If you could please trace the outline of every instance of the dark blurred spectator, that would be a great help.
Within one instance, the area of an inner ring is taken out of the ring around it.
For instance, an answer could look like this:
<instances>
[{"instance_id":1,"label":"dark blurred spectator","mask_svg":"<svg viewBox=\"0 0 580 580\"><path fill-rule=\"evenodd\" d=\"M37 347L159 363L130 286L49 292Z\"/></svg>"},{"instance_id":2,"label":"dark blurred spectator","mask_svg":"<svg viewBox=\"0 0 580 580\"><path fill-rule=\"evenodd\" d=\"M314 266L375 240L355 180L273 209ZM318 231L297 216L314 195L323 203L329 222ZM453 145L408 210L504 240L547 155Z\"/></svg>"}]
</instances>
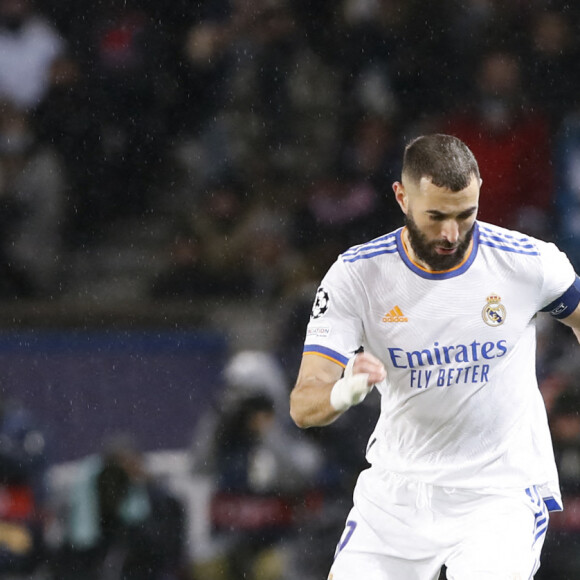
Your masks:
<instances>
[{"instance_id":1,"label":"dark blurred spectator","mask_svg":"<svg viewBox=\"0 0 580 580\"><path fill-rule=\"evenodd\" d=\"M291 225L287 212L279 209L273 204L265 201L261 204L256 204L250 210L240 230L240 237L243 267L250 277L250 297L258 299L264 303L277 302L281 299L291 297L300 287L307 275L303 258L293 245L290 230Z\"/></svg>"},{"instance_id":2,"label":"dark blurred spectator","mask_svg":"<svg viewBox=\"0 0 580 580\"><path fill-rule=\"evenodd\" d=\"M78 478L74 483L66 513L64 544L54 557L54 576L60 580L76 580L80 578L88 580L176 580L181 572L185 532L184 509L180 502L160 484L148 475L142 454L129 436L117 435L106 444L102 453L88 457L79 464Z\"/></svg>"},{"instance_id":3,"label":"dark blurred spectator","mask_svg":"<svg viewBox=\"0 0 580 580\"><path fill-rule=\"evenodd\" d=\"M194 209L190 218L185 211L180 218L187 223L178 229L174 245L171 249L173 263L154 280L153 296L170 298L172 294L177 298L211 297L238 298L257 298L268 301L291 294L303 275L303 260L291 243L289 214L284 209L283 200L277 200L276 191L270 188L260 199L256 193L250 201L245 190L245 184L236 180L228 179L213 184L204 193L198 207Z\"/></svg>"},{"instance_id":4,"label":"dark blurred spectator","mask_svg":"<svg viewBox=\"0 0 580 580\"><path fill-rule=\"evenodd\" d=\"M475 80L476 95L463 111L450 114L440 127L440 131L450 133L461 139L469 146L480 163L483 182L483 192L478 215L479 220L495 223L504 227L518 229L541 238L549 238L552 234L552 223L551 206L554 190L551 160L550 133L548 120L541 110L529 107L522 85L521 63L517 55L509 52L493 50L482 55Z\"/></svg>"},{"instance_id":5,"label":"dark blurred spectator","mask_svg":"<svg viewBox=\"0 0 580 580\"><path fill-rule=\"evenodd\" d=\"M230 68L233 64L230 48L233 36L231 29L231 3L227 0L220 0L213 2L206 2L190 8L187 13L182 14L182 20L187 15L191 22L180 36L182 42L177 57L179 65L175 73L178 80L179 92L176 106L174 123L178 132L195 134L204 128L207 120L212 118L226 104L229 94L227 87L230 74Z\"/></svg>"},{"instance_id":6,"label":"dark blurred spectator","mask_svg":"<svg viewBox=\"0 0 580 580\"><path fill-rule=\"evenodd\" d=\"M6 399L3 395L0 399L0 496L2 500L0 504L0 574L3 578L13 574L32 574L46 557L44 541L44 526L47 514L46 507L47 498L45 477L47 465L45 436L35 417L17 401Z\"/></svg>"},{"instance_id":7,"label":"dark blurred spectator","mask_svg":"<svg viewBox=\"0 0 580 580\"><path fill-rule=\"evenodd\" d=\"M273 166L280 170L287 170L287 165L296 166L295 156L301 152L297 144L306 141L309 125L296 121L296 101L291 93L296 86L294 80L307 44L294 16L291 3L284 0L255 0L251 2L231 1L206 4L185 35L182 66L176 71L181 96L177 114L179 135L184 142L194 141L203 149L205 178L215 181L234 169L256 181ZM317 117L309 117L310 127Z\"/></svg>"},{"instance_id":8,"label":"dark blurred spectator","mask_svg":"<svg viewBox=\"0 0 580 580\"><path fill-rule=\"evenodd\" d=\"M281 121L288 121L285 84L287 76L292 69L296 28L290 4L284 0L243 2L238 0L207 3L187 34L184 49L185 60L184 76L185 88L183 108L186 119L191 119L192 113L198 116L188 128L194 132L202 126L217 106L232 106L233 101L249 97L258 114L268 120L265 130L276 129L275 134L280 135ZM191 112L191 98L195 95L200 97L200 107Z\"/></svg>"},{"instance_id":9,"label":"dark blurred spectator","mask_svg":"<svg viewBox=\"0 0 580 580\"><path fill-rule=\"evenodd\" d=\"M74 56L84 74L82 81L86 86L91 117L87 139L97 139L90 144L94 157L87 156L87 172L91 179L92 186L84 192L80 207L84 226L88 229L92 225L90 234L100 237L104 225L117 218L138 215L149 209L155 198L155 186L161 175L167 147L166 91L171 91L172 82L166 78L165 67L168 52L163 35L157 30L155 21L139 1L119 2L108 0L87 7L88 15L71 34L71 44L75 47ZM84 86L75 88L82 100ZM98 134L94 132L96 123Z\"/></svg>"},{"instance_id":10,"label":"dark blurred spectator","mask_svg":"<svg viewBox=\"0 0 580 580\"><path fill-rule=\"evenodd\" d=\"M236 34L231 28L232 8L230 0L219 0L190 5L182 12L179 25L174 28L173 62L169 67L176 86L175 97L169 109L169 127L174 139L175 158L180 169L187 174L193 173L193 185L203 189L209 182L223 178L233 167L232 140L238 139L242 129L238 126L231 132L224 118L225 111L232 98L231 77L236 67L235 51L232 46Z\"/></svg>"},{"instance_id":11,"label":"dark blurred spectator","mask_svg":"<svg viewBox=\"0 0 580 580\"><path fill-rule=\"evenodd\" d=\"M550 413L550 423L564 506L564 512L552 512L544 547L542 564L536 576L537 580L562 580L580 577L580 551L578 547L580 543L580 391L575 377L557 399Z\"/></svg>"},{"instance_id":12,"label":"dark blurred spectator","mask_svg":"<svg viewBox=\"0 0 580 580\"><path fill-rule=\"evenodd\" d=\"M404 6L395 7L396 3L383 3L354 0L345 0L340 4L335 17L338 23L338 34L343 42L342 46L334 47L340 52L335 56L342 59L336 63L338 70L344 74L345 109L344 113L348 116L361 111L371 116L392 117L400 107L394 85L400 74L394 74L394 62L399 56L398 29L408 14Z\"/></svg>"},{"instance_id":13,"label":"dark blurred spectator","mask_svg":"<svg viewBox=\"0 0 580 580\"><path fill-rule=\"evenodd\" d=\"M347 172L355 175L361 179L371 181L375 187L389 193L391 189L391 182L400 168L396 160L396 152L399 148L400 141L394 121L389 118L377 114L373 115L364 113L355 118L351 129L345 136L341 157Z\"/></svg>"},{"instance_id":14,"label":"dark blurred spectator","mask_svg":"<svg viewBox=\"0 0 580 580\"><path fill-rule=\"evenodd\" d=\"M558 2L546 1L531 2L527 0L513 0L507 3L500 0L445 0L435 8L443 8L444 16L450 23L451 42L455 56L453 61L459 68L451 71L451 75L456 75L462 91L470 92L470 83L468 82L474 68L484 53L494 50L501 51L511 51L528 50L529 29L525 26L534 16L547 10L550 4L554 5ZM452 93L443 93L443 99L448 98L447 109L454 109L456 100L449 97Z\"/></svg>"},{"instance_id":15,"label":"dark blurred spectator","mask_svg":"<svg viewBox=\"0 0 580 580\"><path fill-rule=\"evenodd\" d=\"M406 122L439 109L446 94L456 77L453 69L458 67L448 41L449 16L447 5L440 3L426 3L415 0L395 0L387 2L370 2L366 0L343 0L337 13L342 44L337 50L340 60L340 68L345 71L345 95L350 108L368 113L392 116L395 112L402 116ZM441 91L432 91L433 86L441 87ZM422 97L427 93L431 96L428 100Z\"/></svg>"},{"instance_id":16,"label":"dark blurred spectator","mask_svg":"<svg viewBox=\"0 0 580 580\"><path fill-rule=\"evenodd\" d=\"M292 560L293 533L297 526L304 525L314 516L321 500L317 493L317 477L321 458L319 450L294 431L290 431L288 417L288 389L280 366L270 353L259 351L242 351L232 356L224 370L225 390L216 402L216 409L209 412L202 421L194 439L192 448L194 471L211 477L213 488L210 516L216 550L215 562L197 562L199 577L205 580L249 578L282 579Z\"/></svg>"},{"instance_id":17,"label":"dark blurred spectator","mask_svg":"<svg viewBox=\"0 0 580 580\"><path fill-rule=\"evenodd\" d=\"M224 298L240 298L249 295L251 280L243 271L237 274L213 268L206 252L206 245L204 241L191 227L186 225L178 230L170 246L170 261L168 266L154 277L151 289L151 297L156 300L176 300Z\"/></svg>"},{"instance_id":18,"label":"dark blurred spectator","mask_svg":"<svg viewBox=\"0 0 580 580\"><path fill-rule=\"evenodd\" d=\"M212 264L221 269L235 269L239 267L241 252L240 243L242 227L247 215L248 207L247 195L244 183L234 178L227 178L210 184L200 200L199 206L194 209L191 218L191 227L205 242L209 257Z\"/></svg>"},{"instance_id":19,"label":"dark blurred spectator","mask_svg":"<svg viewBox=\"0 0 580 580\"><path fill-rule=\"evenodd\" d=\"M203 245L203 253L208 268L216 280L220 279L231 285L227 295L247 298L257 294L259 282L255 277L261 275L268 276L268 272L264 269L252 272L251 244L253 239L260 240L260 232L253 226L262 227L255 221L254 204L249 195L247 185L236 177L229 177L211 183L203 193L198 206L193 211L189 219L190 227ZM268 241L265 235L263 239L265 254L267 260ZM279 280L274 280L275 284L280 284ZM263 264L268 268L272 264Z\"/></svg>"},{"instance_id":20,"label":"dark blurred spectator","mask_svg":"<svg viewBox=\"0 0 580 580\"><path fill-rule=\"evenodd\" d=\"M62 234L61 228L65 207L65 170L59 158L51 146L37 143L29 113L16 109L11 103L0 103L0 198L2 202L0 217L4 223L1 240L4 257L2 269L9 271L9 280L0 284L5 288L2 293L5 297L32 296L46 297L58 291L61 268Z\"/></svg>"},{"instance_id":21,"label":"dark blurred spectator","mask_svg":"<svg viewBox=\"0 0 580 580\"><path fill-rule=\"evenodd\" d=\"M65 54L55 59L52 64L50 74L50 86L44 100L34 111L33 121L38 140L42 145L53 147L65 165L68 178L66 185L66 207L63 216L62 232L67 249L74 249L93 237L102 226L99 188L99 184L96 180L95 166L101 163L102 151L100 141L101 126L100 117L92 100L92 93L88 83L87 71L82 68L80 63L69 55Z\"/></svg>"},{"instance_id":22,"label":"dark blurred spectator","mask_svg":"<svg viewBox=\"0 0 580 580\"><path fill-rule=\"evenodd\" d=\"M341 253L360 240L370 240L389 230L382 228L394 223L393 216L389 211L389 199L383 190L377 190L371 181L343 173L340 177L329 175L324 179L319 180L302 192L302 198L294 214L294 224L292 228L295 245L304 253L310 265L320 271L329 267Z\"/></svg>"},{"instance_id":23,"label":"dark blurred spectator","mask_svg":"<svg viewBox=\"0 0 580 580\"><path fill-rule=\"evenodd\" d=\"M580 271L580 107L565 117L556 138L554 150L554 158L556 182L555 202L556 216L556 235L560 246L567 254L575 267L576 271Z\"/></svg>"},{"instance_id":24,"label":"dark blurred spectator","mask_svg":"<svg viewBox=\"0 0 580 580\"><path fill-rule=\"evenodd\" d=\"M450 29L455 38L456 47L461 50L461 59L462 63L472 62L489 40L490 32L495 29L496 33L495 38L501 36L508 37L504 28L510 19L505 16L511 12L510 7L491 0L451 0L447 3L450 8ZM502 31L498 34L500 26Z\"/></svg>"},{"instance_id":25,"label":"dark blurred spectator","mask_svg":"<svg viewBox=\"0 0 580 580\"><path fill-rule=\"evenodd\" d=\"M308 498L303 495L310 485L304 479L303 468L293 456L292 438L277 428L273 401L267 394L254 394L241 399L235 407L224 413L218 423L215 434L216 464L216 491L212 500L212 523L217 534L227 543L226 558L230 578L235 579L242 577L253 579L261 578L262 574L258 568L266 553L278 561L278 570L270 578L282 578L285 567L283 539L288 542L295 525L299 524L298 512L307 508Z\"/></svg>"},{"instance_id":26,"label":"dark blurred spectator","mask_svg":"<svg viewBox=\"0 0 580 580\"><path fill-rule=\"evenodd\" d=\"M552 317L541 315L537 318L536 340L537 344L536 355L536 371L539 387L549 414L555 401L564 389L569 380L569 374L574 367L570 363L575 356L574 351L570 349L570 330L562 324L556 323Z\"/></svg>"},{"instance_id":27,"label":"dark blurred spectator","mask_svg":"<svg viewBox=\"0 0 580 580\"><path fill-rule=\"evenodd\" d=\"M192 444L192 455L195 472L216 474L217 447L220 430L217 425L227 417L233 416L246 400L256 396L265 396L269 400L275 414L272 432L277 438L287 436L289 445L286 450L288 461L295 464L298 470L294 475L298 480L305 481L314 476L319 468L317 463L320 458L318 450L303 441L302 434L294 429L289 419L289 387L283 368L274 354L265 350L241 350L231 356L224 367L220 382L222 390L219 396L200 422ZM292 435L287 432L290 427Z\"/></svg>"},{"instance_id":28,"label":"dark blurred spectator","mask_svg":"<svg viewBox=\"0 0 580 580\"><path fill-rule=\"evenodd\" d=\"M577 97L578 85L576 78L577 65L580 58L580 47L573 33L576 23L570 9L565 7L556 9L540 10L532 14L528 37L529 46L523 57L524 65L525 82L532 105L546 112L549 118L552 132L558 129L565 114L573 107Z\"/></svg>"},{"instance_id":29,"label":"dark blurred spectator","mask_svg":"<svg viewBox=\"0 0 580 580\"><path fill-rule=\"evenodd\" d=\"M55 59L65 51L64 41L51 23L37 12L30 0L0 0L0 99L12 101L20 110L33 109L41 103L50 86L50 68Z\"/></svg>"},{"instance_id":30,"label":"dark blurred spectator","mask_svg":"<svg viewBox=\"0 0 580 580\"><path fill-rule=\"evenodd\" d=\"M397 124L394 120L377 115L368 115L364 114L356 118L349 133L345 136L341 159L341 170L344 180L352 183L367 184L375 191L378 199L376 211L366 219L366 231L360 232L369 239L376 237L403 225L392 190L392 183L400 178L400 161L395 156L402 146Z\"/></svg>"}]
</instances>

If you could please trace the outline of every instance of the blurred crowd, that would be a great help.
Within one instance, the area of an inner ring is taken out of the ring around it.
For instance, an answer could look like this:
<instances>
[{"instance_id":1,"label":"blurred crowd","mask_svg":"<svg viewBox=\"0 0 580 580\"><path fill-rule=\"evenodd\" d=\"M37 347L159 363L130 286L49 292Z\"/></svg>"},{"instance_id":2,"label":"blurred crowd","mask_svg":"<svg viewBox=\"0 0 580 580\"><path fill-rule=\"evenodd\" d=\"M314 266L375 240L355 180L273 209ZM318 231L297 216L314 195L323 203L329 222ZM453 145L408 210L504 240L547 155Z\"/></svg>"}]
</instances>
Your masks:
<instances>
[{"instance_id":1,"label":"blurred crowd","mask_svg":"<svg viewBox=\"0 0 580 580\"><path fill-rule=\"evenodd\" d=\"M480 164L483 180L480 219L559 243L580 272L580 6L565 0L0 0L0 301L70 299L79 271L85 274L109 237L127 231L127 247L136 243L128 226L136 221L161 232L155 239L161 259L148 271L138 298L146 303L221 299L262 305L283 321L270 353L280 362L284 379L234 394L227 387L220 408L209 414L192 448L196 471L215 474L216 496L212 505L219 545L232 579L241 569L270 570L255 577L284 578L281 569L324 576L327 560L314 564L320 551L332 555L355 475L361 469L359 449L374 418L372 402L351 411L330 429L310 430L305 440L286 432L288 386L296 374L306 322L316 284L338 254L353 244L387 233L403 223L390 185L398 178L405 141L424 132L454 133L471 147ZM538 345L540 387L548 405L567 506L563 516L554 516L554 533L547 538L546 579L578 573L580 564L571 557L549 557L562 549L577 555L580 534L580 372L570 333L542 317ZM142 548L143 535L134 535L133 521L146 522L159 491L136 491L134 510L123 518L115 512L121 499L102 516L108 527L99 538L124 537ZM135 470L120 469L114 452L86 465L93 482L129 499ZM247 530L234 518L241 502L253 497L254 509L275 525ZM92 545L74 559L69 552L58 565L75 560L76 569L96 569L93 558L111 555L111 543ZM288 513L298 518L303 543L289 538ZM310 559L288 560L288 554L275 553L281 541ZM357 436L352 458L341 445L343 438ZM171 502L162 503L179 520L179 510ZM207 580L214 573L207 568L201 574ZM555 567L571 564L576 572Z\"/></svg>"},{"instance_id":2,"label":"blurred crowd","mask_svg":"<svg viewBox=\"0 0 580 580\"><path fill-rule=\"evenodd\" d=\"M273 300L295 295L324 272L337 253L349 245L391 230L402 222L389 187L398 176L403 143L420 132L450 131L469 143L479 161L484 181L480 218L559 241L579 265L580 198L578 191L580 136L578 75L580 10L571 2L547 1L446 0L426 7L422 2L395 0L351 0L316 2L273 0L219 0L162 3L140 0L62 3L56 1L0 0L0 273L0 298L60 298L75 285L72 255L89 259L111 232L122 232L128 219L165 224L159 249L165 258L138 296L145 300L202 299L212 296Z\"/></svg>"}]
</instances>

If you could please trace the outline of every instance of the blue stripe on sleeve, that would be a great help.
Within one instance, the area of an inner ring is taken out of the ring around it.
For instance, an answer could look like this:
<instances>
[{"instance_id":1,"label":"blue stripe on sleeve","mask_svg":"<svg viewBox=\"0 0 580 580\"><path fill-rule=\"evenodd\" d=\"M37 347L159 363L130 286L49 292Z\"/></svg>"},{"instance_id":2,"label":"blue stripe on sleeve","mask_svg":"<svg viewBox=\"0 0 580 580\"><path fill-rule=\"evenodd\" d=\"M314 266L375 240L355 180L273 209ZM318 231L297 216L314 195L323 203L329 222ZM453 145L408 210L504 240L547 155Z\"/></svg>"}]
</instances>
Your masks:
<instances>
[{"instance_id":1,"label":"blue stripe on sleeve","mask_svg":"<svg viewBox=\"0 0 580 580\"><path fill-rule=\"evenodd\" d=\"M303 350L303 354L317 354L323 356L332 360L343 366L347 364L349 359L348 358L333 350L324 346L307 344L305 345Z\"/></svg>"},{"instance_id":2,"label":"blue stripe on sleeve","mask_svg":"<svg viewBox=\"0 0 580 580\"><path fill-rule=\"evenodd\" d=\"M548 312L554 317L558 319L563 319L572 314L580 302L580 277L577 276L573 284L566 290L562 296L551 303L541 310L543 312Z\"/></svg>"}]
</instances>

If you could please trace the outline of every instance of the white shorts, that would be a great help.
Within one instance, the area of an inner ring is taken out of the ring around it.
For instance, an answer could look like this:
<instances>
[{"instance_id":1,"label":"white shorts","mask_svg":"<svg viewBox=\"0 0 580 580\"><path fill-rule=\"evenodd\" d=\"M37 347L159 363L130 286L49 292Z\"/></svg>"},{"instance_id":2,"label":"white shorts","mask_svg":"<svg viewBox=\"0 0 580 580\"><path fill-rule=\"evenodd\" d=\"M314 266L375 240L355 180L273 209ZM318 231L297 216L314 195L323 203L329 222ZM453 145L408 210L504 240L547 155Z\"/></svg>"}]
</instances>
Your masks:
<instances>
[{"instance_id":1,"label":"white shorts","mask_svg":"<svg viewBox=\"0 0 580 580\"><path fill-rule=\"evenodd\" d=\"M370 579L375 580L437 580L442 564L447 566L448 580L530 580L538 569L540 554L548 524L548 511L536 488L501 494L452 489L409 481L395 474L383 474L379 477L371 470L366 470L359 478L355 492L355 504L348 517L345 528L336 550L335 559L328 578L334 580Z\"/></svg>"}]
</instances>

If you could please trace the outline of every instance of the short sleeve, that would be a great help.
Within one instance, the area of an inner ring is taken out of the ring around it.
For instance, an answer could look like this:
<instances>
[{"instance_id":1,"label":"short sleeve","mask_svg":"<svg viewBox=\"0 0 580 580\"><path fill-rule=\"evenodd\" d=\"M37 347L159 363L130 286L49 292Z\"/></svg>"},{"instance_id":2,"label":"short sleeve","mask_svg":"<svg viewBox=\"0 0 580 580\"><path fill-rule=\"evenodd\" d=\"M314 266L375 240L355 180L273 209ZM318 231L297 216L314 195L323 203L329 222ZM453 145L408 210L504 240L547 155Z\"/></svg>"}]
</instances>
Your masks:
<instances>
[{"instance_id":1,"label":"short sleeve","mask_svg":"<svg viewBox=\"0 0 580 580\"><path fill-rule=\"evenodd\" d=\"M542 243L540 247L544 274L541 295L541 311L552 311L563 296L575 283L577 277L573 267L565 253L559 250L555 244L551 243Z\"/></svg>"},{"instance_id":2,"label":"short sleeve","mask_svg":"<svg viewBox=\"0 0 580 580\"><path fill-rule=\"evenodd\" d=\"M361 284L340 258L329 270L317 290L312 309L310 320L307 327L303 354L316 354L330 359L344 366L362 344L363 327L361 314L364 291Z\"/></svg>"}]
</instances>

